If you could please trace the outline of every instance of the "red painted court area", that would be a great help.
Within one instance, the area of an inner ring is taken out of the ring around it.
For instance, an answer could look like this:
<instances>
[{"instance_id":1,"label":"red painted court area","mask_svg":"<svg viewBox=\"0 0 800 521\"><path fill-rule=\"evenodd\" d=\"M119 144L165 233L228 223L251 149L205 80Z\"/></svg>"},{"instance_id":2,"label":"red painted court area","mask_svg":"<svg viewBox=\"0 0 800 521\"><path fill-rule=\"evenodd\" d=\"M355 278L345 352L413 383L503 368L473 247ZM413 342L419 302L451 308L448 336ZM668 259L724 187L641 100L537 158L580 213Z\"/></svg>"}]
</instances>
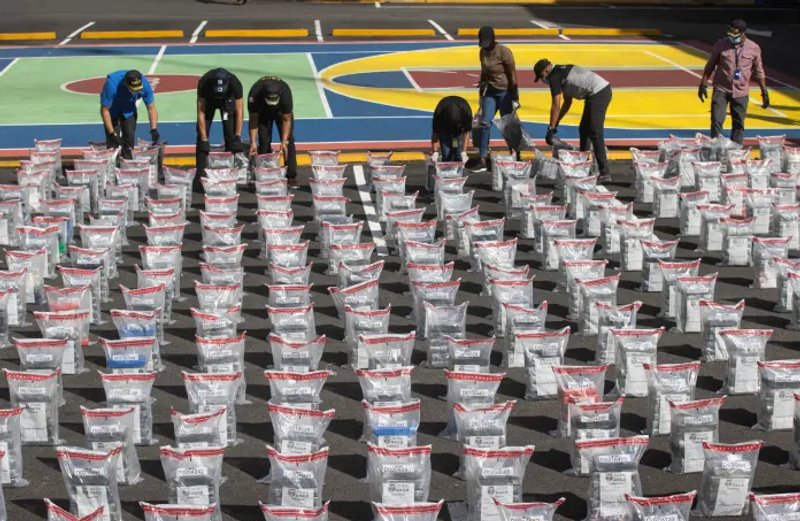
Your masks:
<instances>
[{"instance_id":1,"label":"red painted court area","mask_svg":"<svg viewBox=\"0 0 800 521\"><path fill-rule=\"evenodd\" d=\"M200 79L200 75L184 74L152 74L146 76L155 93L163 93L178 92L196 89L198 80ZM68 91L83 94L99 94L103 88L106 78L104 77L95 77L71 82L64 85L64 89Z\"/></svg>"},{"instance_id":2,"label":"red painted court area","mask_svg":"<svg viewBox=\"0 0 800 521\"><path fill-rule=\"evenodd\" d=\"M702 75L702 69L696 69L692 71L676 69L594 69L602 76L615 88L681 88L696 87L698 83L698 75ZM463 89L475 86L479 78L479 70L410 70L406 71L422 90L453 89ZM518 70L518 75L520 86L526 89L548 89L547 85L535 82L534 73L530 70Z\"/></svg>"}]
</instances>

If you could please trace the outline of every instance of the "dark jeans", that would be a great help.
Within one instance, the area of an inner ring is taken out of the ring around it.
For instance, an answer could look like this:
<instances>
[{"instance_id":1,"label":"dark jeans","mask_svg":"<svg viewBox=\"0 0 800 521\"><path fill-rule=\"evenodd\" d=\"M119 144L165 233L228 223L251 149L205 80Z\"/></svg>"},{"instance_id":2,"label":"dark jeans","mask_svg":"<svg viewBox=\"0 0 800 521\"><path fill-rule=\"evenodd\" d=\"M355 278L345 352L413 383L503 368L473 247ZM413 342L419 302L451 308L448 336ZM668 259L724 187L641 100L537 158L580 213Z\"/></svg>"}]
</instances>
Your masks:
<instances>
[{"instance_id":1,"label":"dark jeans","mask_svg":"<svg viewBox=\"0 0 800 521\"><path fill-rule=\"evenodd\" d=\"M235 103L233 99L221 102L206 102L205 115L205 126L206 136L210 138L210 131L215 113L219 110L223 131L225 150L230 152L235 130ZM207 164L208 154L203 153L196 148L196 170L197 168L196 180L204 175L205 168ZM198 127L197 132L197 146L200 142L200 133Z\"/></svg>"},{"instance_id":2,"label":"dark jeans","mask_svg":"<svg viewBox=\"0 0 800 521\"><path fill-rule=\"evenodd\" d=\"M274 125L276 127L280 138L281 130L281 119L272 119L259 116L258 149L259 154L271 153L272 149L271 147L272 141L272 131ZM295 142L292 129L287 145L287 157L285 158L287 170L287 179L294 179L297 174L297 163ZM292 127L295 123L292 119Z\"/></svg>"},{"instance_id":3,"label":"dark jeans","mask_svg":"<svg viewBox=\"0 0 800 521\"><path fill-rule=\"evenodd\" d=\"M445 162L461 162L461 156L464 146L464 137L462 133L460 136L448 136L446 135L440 136L440 161Z\"/></svg>"},{"instance_id":4,"label":"dark jeans","mask_svg":"<svg viewBox=\"0 0 800 521\"><path fill-rule=\"evenodd\" d=\"M720 90L714 90L711 100L711 136L712 138L722 135L723 127L726 117L727 108L730 104L730 113L732 121L731 134L731 140L741 145L744 137L744 124L746 116L749 98L747 96L738 98L733 98L731 94Z\"/></svg>"},{"instance_id":5,"label":"dark jeans","mask_svg":"<svg viewBox=\"0 0 800 521\"><path fill-rule=\"evenodd\" d=\"M591 144L599 169L600 175L609 175L609 170L604 137L604 126L607 110L612 98L612 87L608 86L586 99L582 116L579 127L579 135L580 151L588 151Z\"/></svg>"},{"instance_id":6,"label":"dark jeans","mask_svg":"<svg viewBox=\"0 0 800 521\"><path fill-rule=\"evenodd\" d=\"M114 133L121 137L122 144L121 149L121 157L128 159L132 159L132 150L135 145L135 133L137 121L137 114L135 113L126 119L121 115L115 118L112 115L112 122L114 126ZM113 145L107 136L106 143L109 148Z\"/></svg>"},{"instance_id":7,"label":"dark jeans","mask_svg":"<svg viewBox=\"0 0 800 521\"><path fill-rule=\"evenodd\" d=\"M512 112L513 108L511 94L506 90L497 90L490 86L487 89L484 95L480 97L481 122L480 133L480 140L478 144L480 158L486 158L488 153L492 124L495 114L499 111L501 117Z\"/></svg>"}]
</instances>

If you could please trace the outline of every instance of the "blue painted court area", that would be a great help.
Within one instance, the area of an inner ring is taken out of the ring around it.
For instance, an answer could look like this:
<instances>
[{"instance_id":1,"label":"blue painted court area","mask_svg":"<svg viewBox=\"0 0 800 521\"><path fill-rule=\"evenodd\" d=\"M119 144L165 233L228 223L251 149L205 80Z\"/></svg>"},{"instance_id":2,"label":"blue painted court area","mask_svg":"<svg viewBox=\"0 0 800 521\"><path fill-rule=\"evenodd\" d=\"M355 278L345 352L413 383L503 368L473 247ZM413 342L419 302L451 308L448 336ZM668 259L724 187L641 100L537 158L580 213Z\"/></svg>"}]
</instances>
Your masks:
<instances>
[{"instance_id":1,"label":"blue painted court area","mask_svg":"<svg viewBox=\"0 0 800 521\"><path fill-rule=\"evenodd\" d=\"M300 144L338 144L344 147L365 143L373 147L423 146L429 140L432 109L440 97L453 93L466 96L476 108L475 89L450 91L414 82L414 73L444 72L453 67L478 68L478 49L474 44L455 41L424 41L416 42L356 42L164 45L113 45L50 47L0 47L0 91L13 94L0 103L0 150L28 149L35 138L62 137L66 147L76 147L104 137L98 114L99 101L95 93L70 91L70 85L100 78L115 68L136 67L153 76L200 75L213 66L228 67L241 78L246 92L253 80L265 74L280 74L292 87L295 93L296 139ZM640 143L662 139L668 134L687 136L699 131L707 132L707 116L689 91L664 89L670 98L654 98L653 91L621 89L612 105L605 137L612 143ZM514 42L518 68L528 68L542 54L584 59L584 63L599 69L629 67L696 68L703 58L697 51L682 50L679 45L647 41L545 41ZM155 87L161 137L172 145L193 145L195 140L195 110L193 89L185 87L161 92ZM549 106L543 90L522 92L523 119L531 136L543 138ZM762 133L782 133L800 139L794 112L770 117L753 117L754 136L760 122L764 123ZM665 111L676 100L685 100L692 110L683 115L659 114L636 104L645 103ZM558 135L568 139L577 137L577 126L568 120ZM790 85L780 94L798 102L798 89ZM139 136L147 136L146 117L141 110ZM222 139L217 125L212 130L212 141ZM618 46L619 53L610 52L609 46ZM681 116L680 124L671 122Z\"/></svg>"}]
</instances>

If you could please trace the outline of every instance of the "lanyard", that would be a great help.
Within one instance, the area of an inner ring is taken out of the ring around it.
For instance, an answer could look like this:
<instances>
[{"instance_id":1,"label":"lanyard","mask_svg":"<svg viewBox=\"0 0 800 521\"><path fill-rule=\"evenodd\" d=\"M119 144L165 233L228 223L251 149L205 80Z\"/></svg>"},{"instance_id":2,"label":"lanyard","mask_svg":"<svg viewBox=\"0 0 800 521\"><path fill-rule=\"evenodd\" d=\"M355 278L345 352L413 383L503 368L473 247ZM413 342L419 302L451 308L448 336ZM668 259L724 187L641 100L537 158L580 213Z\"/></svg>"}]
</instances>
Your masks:
<instances>
[{"instance_id":1,"label":"lanyard","mask_svg":"<svg viewBox=\"0 0 800 521\"><path fill-rule=\"evenodd\" d=\"M735 45L734 47L735 63L735 70L739 70L740 59L741 53L742 55L744 44L739 44L741 45Z\"/></svg>"}]
</instances>

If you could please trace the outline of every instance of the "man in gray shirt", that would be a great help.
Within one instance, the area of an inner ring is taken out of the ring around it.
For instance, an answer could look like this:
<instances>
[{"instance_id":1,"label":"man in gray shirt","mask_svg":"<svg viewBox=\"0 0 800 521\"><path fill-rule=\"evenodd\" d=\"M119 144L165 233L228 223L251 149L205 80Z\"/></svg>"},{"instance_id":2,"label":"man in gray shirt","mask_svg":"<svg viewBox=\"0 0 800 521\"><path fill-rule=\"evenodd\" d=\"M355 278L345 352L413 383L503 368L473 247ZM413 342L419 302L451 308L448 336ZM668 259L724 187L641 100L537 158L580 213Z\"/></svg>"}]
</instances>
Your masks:
<instances>
[{"instance_id":1,"label":"man in gray shirt","mask_svg":"<svg viewBox=\"0 0 800 521\"><path fill-rule=\"evenodd\" d=\"M549 85L552 98L550 121L545 141L550 145L554 143L558 125L571 107L573 99L584 100L584 108L579 127L580 150L587 151L591 142L601 177L608 179L609 171L604 136L604 126L606 113L612 97L611 87L607 81L596 73L575 65L553 65L548 59L541 59L534 66L535 79Z\"/></svg>"}]
</instances>

